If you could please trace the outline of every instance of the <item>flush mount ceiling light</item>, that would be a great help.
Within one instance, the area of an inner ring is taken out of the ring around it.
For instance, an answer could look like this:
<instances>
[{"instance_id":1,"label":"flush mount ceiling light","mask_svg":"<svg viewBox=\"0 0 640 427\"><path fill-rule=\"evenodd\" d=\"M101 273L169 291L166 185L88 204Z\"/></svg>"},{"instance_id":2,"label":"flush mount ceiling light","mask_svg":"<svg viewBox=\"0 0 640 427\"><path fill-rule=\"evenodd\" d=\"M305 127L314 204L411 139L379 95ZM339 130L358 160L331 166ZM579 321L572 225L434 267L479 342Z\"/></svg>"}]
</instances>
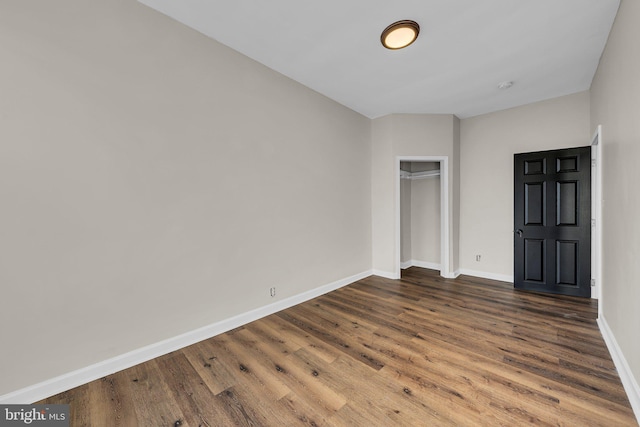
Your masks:
<instances>
[{"instance_id":1,"label":"flush mount ceiling light","mask_svg":"<svg viewBox=\"0 0 640 427\"><path fill-rule=\"evenodd\" d=\"M381 33L381 44L388 49L395 50L401 49L406 47L413 43L417 39L420 29L419 25L415 21L407 20L401 20L390 25Z\"/></svg>"}]
</instances>

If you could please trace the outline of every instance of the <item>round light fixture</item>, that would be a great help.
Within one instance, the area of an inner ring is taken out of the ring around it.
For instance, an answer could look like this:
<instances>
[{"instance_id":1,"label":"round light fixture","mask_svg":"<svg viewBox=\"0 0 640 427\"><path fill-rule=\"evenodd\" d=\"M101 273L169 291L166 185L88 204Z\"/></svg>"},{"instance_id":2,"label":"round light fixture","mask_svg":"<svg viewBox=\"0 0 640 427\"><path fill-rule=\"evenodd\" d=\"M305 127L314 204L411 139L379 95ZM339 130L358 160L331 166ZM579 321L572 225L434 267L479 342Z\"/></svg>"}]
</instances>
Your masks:
<instances>
[{"instance_id":1,"label":"round light fixture","mask_svg":"<svg viewBox=\"0 0 640 427\"><path fill-rule=\"evenodd\" d=\"M420 27L415 21L407 20L401 20L390 25L381 33L381 44L388 49L395 50L401 49L406 47L413 43L417 38L420 31Z\"/></svg>"}]
</instances>

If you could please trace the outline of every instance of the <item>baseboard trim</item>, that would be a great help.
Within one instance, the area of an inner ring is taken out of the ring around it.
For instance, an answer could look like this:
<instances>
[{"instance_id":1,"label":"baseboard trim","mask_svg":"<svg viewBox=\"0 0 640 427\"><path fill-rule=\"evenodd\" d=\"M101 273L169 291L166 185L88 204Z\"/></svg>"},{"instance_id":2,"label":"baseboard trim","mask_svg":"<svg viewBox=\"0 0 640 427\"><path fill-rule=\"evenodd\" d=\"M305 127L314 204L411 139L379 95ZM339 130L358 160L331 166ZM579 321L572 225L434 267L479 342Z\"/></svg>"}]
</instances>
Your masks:
<instances>
[{"instance_id":1,"label":"baseboard trim","mask_svg":"<svg viewBox=\"0 0 640 427\"><path fill-rule=\"evenodd\" d=\"M374 275L389 279L396 280L401 278L395 273L388 272L380 270L373 270L372 273Z\"/></svg>"},{"instance_id":2,"label":"baseboard trim","mask_svg":"<svg viewBox=\"0 0 640 427\"><path fill-rule=\"evenodd\" d=\"M441 265L442 264L423 261L415 260L411 260L409 261L401 264L401 268L404 269L412 267L417 267L435 270L439 270L441 269Z\"/></svg>"},{"instance_id":3,"label":"baseboard trim","mask_svg":"<svg viewBox=\"0 0 640 427\"><path fill-rule=\"evenodd\" d=\"M120 355L16 391L0 396L0 404L29 404L117 372L215 336L269 315L309 300L345 286L375 274L370 270L328 284L224 320Z\"/></svg>"},{"instance_id":4,"label":"baseboard trim","mask_svg":"<svg viewBox=\"0 0 640 427\"><path fill-rule=\"evenodd\" d=\"M514 279L512 275L505 275L492 273L473 270L467 269L460 269L459 274L467 275L482 278L506 282L513 283L513 279Z\"/></svg>"},{"instance_id":5,"label":"baseboard trim","mask_svg":"<svg viewBox=\"0 0 640 427\"><path fill-rule=\"evenodd\" d=\"M441 272L442 265L438 263L427 262L425 261L412 260L407 262L401 263L401 269L406 269L412 267L416 267L434 270L440 271L442 277L449 279L453 279L457 278L460 274L459 270L452 272Z\"/></svg>"},{"instance_id":6,"label":"baseboard trim","mask_svg":"<svg viewBox=\"0 0 640 427\"><path fill-rule=\"evenodd\" d=\"M634 376L626 359L615 338L615 337L603 315L600 315L597 321L601 333L608 348L617 371L627 395L637 420L640 424L640 387Z\"/></svg>"},{"instance_id":7,"label":"baseboard trim","mask_svg":"<svg viewBox=\"0 0 640 427\"><path fill-rule=\"evenodd\" d=\"M441 272L441 276L444 278L449 279L455 279L461 274L457 270L453 272Z\"/></svg>"}]
</instances>

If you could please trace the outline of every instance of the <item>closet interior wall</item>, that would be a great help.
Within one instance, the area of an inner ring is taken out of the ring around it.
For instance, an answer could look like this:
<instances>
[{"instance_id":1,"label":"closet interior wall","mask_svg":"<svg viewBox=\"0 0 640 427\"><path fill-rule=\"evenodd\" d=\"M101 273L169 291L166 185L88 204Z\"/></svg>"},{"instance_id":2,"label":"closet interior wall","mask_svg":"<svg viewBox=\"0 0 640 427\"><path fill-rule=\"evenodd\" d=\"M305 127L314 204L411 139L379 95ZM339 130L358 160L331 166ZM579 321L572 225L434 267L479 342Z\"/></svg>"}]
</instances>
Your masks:
<instances>
[{"instance_id":1,"label":"closet interior wall","mask_svg":"<svg viewBox=\"0 0 640 427\"><path fill-rule=\"evenodd\" d=\"M401 180L400 184L401 196L401 261L403 269L414 265L427 268L440 269L440 189L439 162L401 162Z\"/></svg>"}]
</instances>

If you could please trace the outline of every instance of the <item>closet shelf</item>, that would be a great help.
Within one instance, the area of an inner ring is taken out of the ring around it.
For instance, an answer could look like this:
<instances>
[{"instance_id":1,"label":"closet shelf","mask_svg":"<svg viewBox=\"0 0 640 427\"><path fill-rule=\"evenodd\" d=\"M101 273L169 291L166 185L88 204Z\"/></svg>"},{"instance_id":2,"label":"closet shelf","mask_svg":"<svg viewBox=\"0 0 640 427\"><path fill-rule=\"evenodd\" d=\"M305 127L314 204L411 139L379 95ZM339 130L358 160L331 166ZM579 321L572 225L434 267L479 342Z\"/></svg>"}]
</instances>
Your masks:
<instances>
[{"instance_id":1,"label":"closet shelf","mask_svg":"<svg viewBox=\"0 0 640 427\"><path fill-rule=\"evenodd\" d=\"M440 176L440 170L436 170L417 172L411 172L400 170L400 178L403 179L415 180L422 179L430 178Z\"/></svg>"}]
</instances>

